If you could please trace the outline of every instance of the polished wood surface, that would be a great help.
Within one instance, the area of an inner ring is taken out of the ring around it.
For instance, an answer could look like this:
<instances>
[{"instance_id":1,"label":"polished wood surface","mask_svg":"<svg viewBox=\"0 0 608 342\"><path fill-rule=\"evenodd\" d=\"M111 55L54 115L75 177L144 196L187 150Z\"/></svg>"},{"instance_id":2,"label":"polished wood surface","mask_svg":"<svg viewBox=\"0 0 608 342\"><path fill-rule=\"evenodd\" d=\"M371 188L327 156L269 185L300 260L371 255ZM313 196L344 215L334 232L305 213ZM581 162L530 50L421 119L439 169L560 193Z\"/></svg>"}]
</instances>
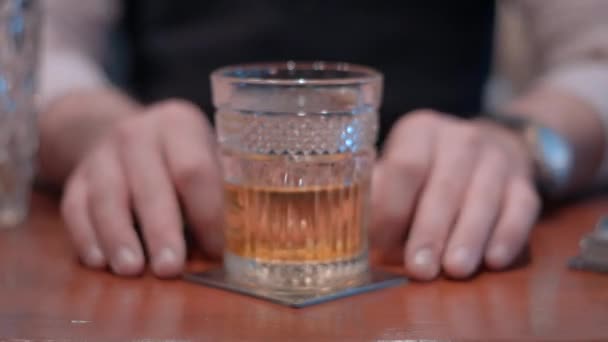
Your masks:
<instances>
[{"instance_id":1,"label":"polished wood surface","mask_svg":"<svg viewBox=\"0 0 608 342\"><path fill-rule=\"evenodd\" d=\"M118 340L171 341L194 340L218 341L223 340L381 340L385 341L416 338L435 339L515 339L608 340L608 275L568 270L565 266L568 258L576 253L579 238L592 228L599 215L608 212L608 199L589 200L557 211L542 221L534 232L531 247L531 263L524 267L501 273L483 273L469 281L440 280L432 283L411 283L404 286L366 294L302 309L292 309L250 298L177 280L163 281L147 276L125 280L103 271L86 270L77 263L62 227L56 204L48 198L35 195L31 218L22 228L0 233L0 339L113 341ZM198 269L210 266L200 262L191 266Z\"/></svg>"}]
</instances>

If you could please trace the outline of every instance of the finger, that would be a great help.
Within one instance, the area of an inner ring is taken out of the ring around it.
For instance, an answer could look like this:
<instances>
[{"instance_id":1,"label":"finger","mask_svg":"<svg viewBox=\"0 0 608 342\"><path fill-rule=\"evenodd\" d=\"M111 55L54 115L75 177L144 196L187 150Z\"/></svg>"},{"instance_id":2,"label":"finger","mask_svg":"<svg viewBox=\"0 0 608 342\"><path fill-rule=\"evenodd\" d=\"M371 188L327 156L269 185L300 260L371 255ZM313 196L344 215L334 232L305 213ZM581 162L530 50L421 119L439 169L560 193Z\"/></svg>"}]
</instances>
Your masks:
<instances>
[{"instance_id":1,"label":"finger","mask_svg":"<svg viewBox=\"0 0 608 342\"><path fill-rule=\"evenodd\" d=\"M430 167L432 155L435 123L439 120L437 115L429 111L418 111L399 121L391 133L385 147L384 155L374 169L372 179L372 218L371 231L372 243L382 248L388 254L395 254L386 249L399 248L399 255L402 255L402 248L406 229L409 223L416 199L427 177Z\"/></svg>"},{"instance_id":2,"label":"finger","mask_svg":"<svg viewBox=\"0 0 608 342\"><path fill-rule=\"evenodd\" d=\"M487 266L493 269L498 269L506 267L512 262L521 250L528 238L530 232L538 217L541 207L541 203L538 195L528 179L521 177L516 177L509 182L505 195L503 209L500 215L496 229L491 238L488 247L485 258Z\"/></svg>"},{"instance_id":3,"label":"finger","mask_svg":"<svg viewBox=\"0 0 608 342\"><path fill-rule=\"evenodd\" d=\"M477 160L480 142L474 130L468 126L462 125L452 126L448 129L442 130L439 134L435 148L436 155L430 177L421 195L408 241L405 250L405 262L406 268L412 277L422 280L429 280L435 278L440 270L440 260L452 226L461 207L461 203L470 179L470 175Z\"/></svg>"},{"instance_id":4,"label":"finger","mask_svg":"<svg viewBox=\"0 0 608 342\"><path fill-rule=\"evenodd\" d=\"M176 129L171 131L165 130L163 138L164 154L168 164L170 175L185 208L189 221L205 251L215 256L221 255L223 243L222 223L223 219L223 193L219 162L216 155L212 132L202 113L192 106L175 103L168 103L162 110L172 115L167 117ZM177 131L179 136L171 135Z\"/></svg>"},{"instance_id":5,"label":"finger","mask_svg":"<svg viewBox=\"0 0 608 342\"><path fill-rule=\"evenodd\" d=\"M159 277L169 277L177 275L181 272L185 259L185 242L182 233L182 225L177 197L171 183L165 163L162 157L162 149L155 121L152 113L121 127L120 131L122 151L121 158L132 194L134 208L142 228L143 235L149 255L153 272Z\"/></svg>"},{"instance_id":6,"label":"finger","mask_svg":"<svg viewBox=\"0 0 608 342\"><path fill-rule=\"evenodd\" d=\"M470 276L478 267L483 257L484 248L494 228L501 206L507 180L508 166L507 158L502 151L493 149L485 149L474 173L456 224L451 235L445 252L443 256L443 267L447 274L453 277L462 278Z\"/></svg>"},{"instance_id":7,"label":"finger","mask_svg":"<svg viewBox=\"0 0 608 342\"><path fill-rule=\"evenodd\" d=\"M130 210L128 186L115 149L108 144L95 151L87 170L87 180L89 185L88 206L92 223L99 241L107 258L109 259L112 270L118 275L135 275L141 272L144 266L144 259L143 252L134 228Z\"/></svg>"},{"instance_id":8,"label":"finger","mask_svg":"<svg viewBox=\"0 0 608 342\"><path fill-rule=\"evenodd\" d=\"M87 188L81 173L77 172L69 181L65 190L61 205L62 214L72 241L82 262L87 266L95 268L103 268L106 264L106 259L100 247L90 220L87 202Z\"/></svg>"}]
</instances>

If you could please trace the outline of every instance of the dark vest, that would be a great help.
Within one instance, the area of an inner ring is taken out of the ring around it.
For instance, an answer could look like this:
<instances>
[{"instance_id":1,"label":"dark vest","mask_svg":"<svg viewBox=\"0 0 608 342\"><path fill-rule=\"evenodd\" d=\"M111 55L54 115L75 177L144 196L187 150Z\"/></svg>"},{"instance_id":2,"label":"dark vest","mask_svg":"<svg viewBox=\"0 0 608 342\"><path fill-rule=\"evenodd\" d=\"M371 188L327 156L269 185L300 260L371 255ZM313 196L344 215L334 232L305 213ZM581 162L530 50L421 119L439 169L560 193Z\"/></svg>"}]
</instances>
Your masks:
<instances>
[{"instance_id":1,"label":"dark vest","mask_svg":"<svg viewBox=\"0 0 608 342\"><path fill-rule=\"evenodd\" d=\"M260 61L305 60L345 61L373 66L385 74L385 93L381 116L381 137L402 113L422 106L462 115L480 110L482 89L489 70L494 13L494 1L482 0L452 1L446 0L231 0L127 0L124 20L130 49L128 86L134 96L145 103L172 97L186 98L198 104L209 114L213 113L210 98L209 73L215 68L229 64Z\"/></svg>"}]
</instances>

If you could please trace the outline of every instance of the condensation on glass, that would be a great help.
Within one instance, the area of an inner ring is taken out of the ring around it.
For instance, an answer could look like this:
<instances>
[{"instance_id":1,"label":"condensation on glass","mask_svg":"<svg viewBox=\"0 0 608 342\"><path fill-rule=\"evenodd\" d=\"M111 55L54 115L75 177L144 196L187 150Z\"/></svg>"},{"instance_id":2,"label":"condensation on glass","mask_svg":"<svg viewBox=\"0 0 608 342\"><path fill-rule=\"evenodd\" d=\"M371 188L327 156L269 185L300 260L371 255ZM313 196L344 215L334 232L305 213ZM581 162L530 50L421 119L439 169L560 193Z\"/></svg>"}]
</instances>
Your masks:
<instances>
[{"instance_id":1,"label":"condensation on glass","mask_svg":"<svg viewBox=\"0 0 608 342\"><path fill-rule=\"evenodd\" d=\"M379 72L366 67L343 63L315 63L287 62L233 66L221 68L212 74L213 101L217 109L215 119L224 172L225 204L225 270L233 280L280 291L319 291L358 283L368 272L368 250L367 229L369 218L370 177L375 154L378 123L378 109L382 92L382 77Z\"/></svg>"},{"instance_id":2,"label":"condensation on glass","mask_svg":"<svg viewBox=\"0 0 608 342\"><path fill-rule=\"evenodd\" d=\"M35 0L0 0L0 229L14 227L23 221L27 214L30 190L34 172L34 161L37 150L38 142L34 105L35 75L39 42L40 16L40 2Z\"/></svg>"}]
</instances>

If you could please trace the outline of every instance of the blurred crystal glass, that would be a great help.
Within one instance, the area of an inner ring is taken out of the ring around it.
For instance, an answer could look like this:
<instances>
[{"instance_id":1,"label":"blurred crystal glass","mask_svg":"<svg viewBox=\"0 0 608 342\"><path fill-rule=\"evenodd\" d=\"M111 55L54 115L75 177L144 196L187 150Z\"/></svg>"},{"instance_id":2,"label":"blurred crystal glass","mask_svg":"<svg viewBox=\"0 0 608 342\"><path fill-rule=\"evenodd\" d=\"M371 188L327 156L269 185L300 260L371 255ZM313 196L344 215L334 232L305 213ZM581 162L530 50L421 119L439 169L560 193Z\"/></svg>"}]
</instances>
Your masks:
<instances>
[{"instance_id":1,"label":"blurred crystal glass","mask_svg":"<svg viewBox=\"0 0 608 342\"><path fill-rule=\"evenodd\" d=\"M27 215L29 198L34 171L34 161L37 150L38 140L34 106L35 76L41 14L39 0L0 0L0 229L14 227L20 224Z\"/></svg>"},{"instance_id":2,"label":"blurred crystal glass","mask_svg":"<svg viewBox=\"0 0 608 342\"><path fill-rule=\"evenodd\" d=\"M367 234L370 180L375 153L378 123L378 109L382 93L382 74L370 68L344 63L325 63L284 62L230 66L217 70L211 75L214 105L217 109L215 118L223 165L226 203L225 224L226 245L224 263L227 274L233 280L277 291L324 291L355 284L368 274L368 247Z\"/></svg>"}]
</instances>

